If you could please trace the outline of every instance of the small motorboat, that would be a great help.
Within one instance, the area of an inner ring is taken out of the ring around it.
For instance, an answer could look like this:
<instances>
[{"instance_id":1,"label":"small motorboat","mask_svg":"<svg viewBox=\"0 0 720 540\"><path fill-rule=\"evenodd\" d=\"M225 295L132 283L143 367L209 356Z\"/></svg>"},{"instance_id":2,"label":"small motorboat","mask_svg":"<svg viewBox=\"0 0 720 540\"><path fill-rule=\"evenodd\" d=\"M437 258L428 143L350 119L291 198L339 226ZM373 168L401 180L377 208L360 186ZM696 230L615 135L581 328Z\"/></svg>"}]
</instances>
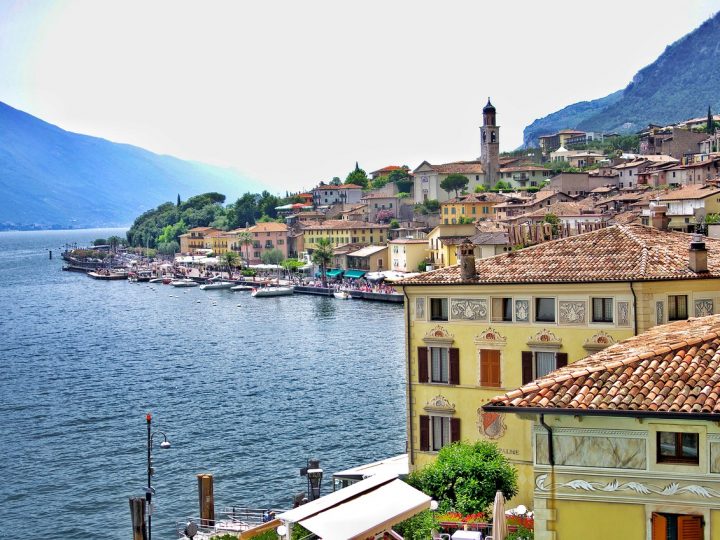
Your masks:
<instances>
[{"instance_id":1,"label":"small motorboat","mask_svg":"<svg viewBox=\"0 0 720 540\"><path fill-rule=\"evenodd\" d=\"M337 291L333 293L333 294L336 299L346 300L351 298L350 294L346 291Z\"/></svg>"},{"instance_id":2,"label":"small motorboat","mask_svg":"<svg viewBox=\"0 0 720 540\"><path fill-rule=\"evenodd\" d=\"M123 280L127 279L128 273L123 270L113 270L99 269L95 271L91 271L87 272L88 276L94 279L103 280Z\"/></svg>"},{"instance_id":3,"label":"small motorboat","mask_svg":"<svg viewBox=\"0 0 720 540\"><path fill-rule=\"evenodd\" d=\"M161 277L157 277L149 280L149 283L162 283L164 280L165 279Z\"/></svg>"},{"instance_id":4,"label":"small motorboat","mask_svg":"<svg viewBox=\"0 0 720 540\"><path fill-rule=\"evenodd\" d=\"M235 285L231 287L230 286L230 290L235 291L251 291L255 288L254 287L250 285L238 284L240 285Z\"/></svg>"},{"instance_id":5,"label":"small motorboat","mask_svg":"<svg viewBox=\"0 0 720 540\"><path fill-rule=\"evenodd\" d=\"M185 279L180 279L172 280L170 284L175 287L194 287L199 285L199 284L191 279L187 278L183 278Z\"/></svg>"},{"instance_id":6,"label":"small motorboat","mask_svg":"<svg viewBox=\"0 0 720 540\"><path fill-rule=\"evenodd\" d=\"M252 290L251 295L254 297L266 297L285 296L294 294L294 286L266 286L261 288Z\"/></svg>"},{"instance_id":7,"label":"small motorboat","mask_svg":"<svg viewBox=\"0 0 720 540\"><path fill-rule=\"evenodd\" d=\"M205 290L228 289L232 288L234 282L220 281L213 281L200 286L200 289Z\"/></svg>"}]
</instances>

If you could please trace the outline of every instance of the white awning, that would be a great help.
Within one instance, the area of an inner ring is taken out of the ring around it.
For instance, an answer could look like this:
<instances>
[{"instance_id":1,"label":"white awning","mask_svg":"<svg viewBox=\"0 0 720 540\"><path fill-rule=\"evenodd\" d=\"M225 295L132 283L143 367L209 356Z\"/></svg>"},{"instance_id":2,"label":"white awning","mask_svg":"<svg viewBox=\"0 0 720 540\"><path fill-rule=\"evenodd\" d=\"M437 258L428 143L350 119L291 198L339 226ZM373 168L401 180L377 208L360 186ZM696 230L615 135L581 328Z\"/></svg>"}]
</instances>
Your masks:
<instances>
[{"instance_id":1,"label":"white awning","mask_svg":"<svg viewBox=\"0 0 720 540\"><path fill-rule=\"evenodd\" d=\"M324 540L364 539L384 531L429 507L431 498L397 478L396 474L379 474L282 514L277 518L287 523L298 523Z\"/></svg>"},{"instance_id":2,"label":"white awning","mask_svg":"<svg viewBox=\"0 0 720 540\"><path fill-rule=\"evenodd\" d=\"M355 480L361 480L373 476L377 474L389 472L397 474L399 476L406 476L409 472L408 454L402 454L400 455L341 471L333 474L333 479L344 478Z\"/></svg>"}]
</instances>

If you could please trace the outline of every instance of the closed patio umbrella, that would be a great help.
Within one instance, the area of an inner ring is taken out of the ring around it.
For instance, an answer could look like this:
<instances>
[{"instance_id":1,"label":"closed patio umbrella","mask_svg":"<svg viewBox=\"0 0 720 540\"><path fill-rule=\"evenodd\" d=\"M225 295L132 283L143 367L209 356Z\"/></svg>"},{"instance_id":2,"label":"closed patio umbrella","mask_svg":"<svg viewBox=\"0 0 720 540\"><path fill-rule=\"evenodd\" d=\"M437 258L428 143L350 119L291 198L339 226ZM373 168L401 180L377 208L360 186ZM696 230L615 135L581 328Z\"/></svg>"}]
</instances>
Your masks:
<instances>
[{"instance_id":1,"label":"closed patio umbrella","mask_svg":"<svg viewBox=\"0 0 720 540\"><path fill-rule=\"evenodd\" d=\"M507 523L505 513L505 501L502 491L497 490L493 505L493 540L505 540L508 534Z\"/></svg>"}]
</instances>

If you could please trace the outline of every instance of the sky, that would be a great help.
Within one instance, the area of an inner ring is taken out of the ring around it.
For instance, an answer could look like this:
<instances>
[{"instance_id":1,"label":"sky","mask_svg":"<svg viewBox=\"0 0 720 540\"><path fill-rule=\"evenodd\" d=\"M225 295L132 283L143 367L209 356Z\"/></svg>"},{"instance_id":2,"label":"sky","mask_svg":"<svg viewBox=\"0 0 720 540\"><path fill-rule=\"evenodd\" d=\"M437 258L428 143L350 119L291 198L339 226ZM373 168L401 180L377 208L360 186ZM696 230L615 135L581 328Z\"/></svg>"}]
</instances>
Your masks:
<instances>
[{"instance_id":1,"label":"sky","mask_svg":"<svg viewBox=\"0 0 720 540\"><path fill-rule=\"evenodd\" d=\"M310 188L337 175L344 179L357 163L368 172L393 164L415 167L425 160L436 163L478 158L482 108L490 96L497 110L501 150L512 150L522 143L522 129L532 121L575 102L601 97L626 86L637 71L656 59L668 45L720 10L720 0L648 0L588 2L579 0L429 1L421 0L307 1L207 0L0 0L0 101L68 130L139 146L155 152L233 168L277 193Z\"/></svg>"}]
</instances>

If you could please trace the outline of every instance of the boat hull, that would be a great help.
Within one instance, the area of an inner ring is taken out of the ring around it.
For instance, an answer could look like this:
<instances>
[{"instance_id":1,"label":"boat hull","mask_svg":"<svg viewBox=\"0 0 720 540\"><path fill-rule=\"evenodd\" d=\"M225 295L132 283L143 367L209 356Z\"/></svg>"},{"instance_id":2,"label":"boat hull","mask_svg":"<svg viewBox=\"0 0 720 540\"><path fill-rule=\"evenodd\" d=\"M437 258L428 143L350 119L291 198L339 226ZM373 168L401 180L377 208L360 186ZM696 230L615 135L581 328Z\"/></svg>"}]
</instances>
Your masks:
<instances>
[{"instance_id":1,"label":"boat hull","mask_svg":"<svg viewBox=\"0 0 720 540\"><path fill-rule=\"evenodd\" d=\"M294 294L294 287L265 287L267 288L256 289L251 292L252 296L259 298L265 297L288 296Z\"/></svg>"}]
</instances>

